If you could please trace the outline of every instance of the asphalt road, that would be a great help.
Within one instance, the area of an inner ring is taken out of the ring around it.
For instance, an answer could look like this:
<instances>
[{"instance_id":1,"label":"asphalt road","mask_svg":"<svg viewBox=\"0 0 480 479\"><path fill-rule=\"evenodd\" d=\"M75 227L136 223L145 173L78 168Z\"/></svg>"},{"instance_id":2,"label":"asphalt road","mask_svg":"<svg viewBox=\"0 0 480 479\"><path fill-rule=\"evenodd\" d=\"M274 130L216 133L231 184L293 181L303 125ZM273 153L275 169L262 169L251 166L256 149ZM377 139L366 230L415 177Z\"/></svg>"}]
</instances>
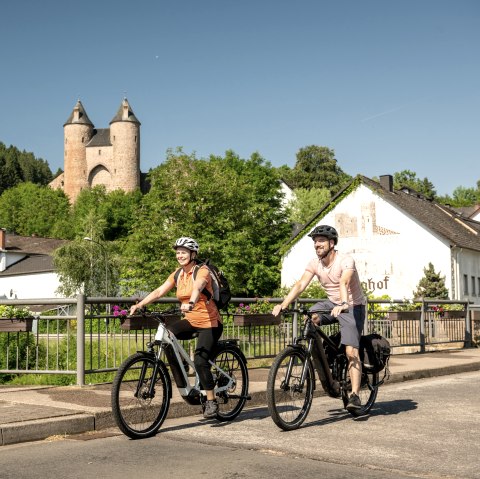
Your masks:
<instances>
[{"instance_id":1,"label":"asphalt road","mask_svg":"<svg viewBox=\"0 0 480 479\"><path fill-rule=\"evenodd\" d=\"M480 478L480 462L477 455L480 449L480 371L394 384L382 388L370 416L354 419L342 409L340 401L324 397L315 399L310 414L302 428L289 432L280 431L269 418L267 408L252 408L242 413L236 421L226 424L194 417L167 420L157 436L148 440L132 441L114 430L64 439L59 437L41 442L4 446L0 449L1 477L18 479L34 477L91 477L100 474L104 477L126 478L144 476L189 478L193 476L240 479L261 477L267 479L291 475L302 477L342 478L352 475L362 478Z\"/></svg>"}]
</instances>

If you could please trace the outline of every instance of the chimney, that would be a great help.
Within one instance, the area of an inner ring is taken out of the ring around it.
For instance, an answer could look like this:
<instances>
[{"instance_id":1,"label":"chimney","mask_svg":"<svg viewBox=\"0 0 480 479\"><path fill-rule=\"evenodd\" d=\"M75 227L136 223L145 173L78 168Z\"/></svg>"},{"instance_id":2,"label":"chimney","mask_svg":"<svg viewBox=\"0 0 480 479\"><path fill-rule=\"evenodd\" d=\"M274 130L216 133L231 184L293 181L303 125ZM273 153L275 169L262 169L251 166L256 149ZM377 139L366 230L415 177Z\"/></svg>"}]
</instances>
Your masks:
<instances>
[{"instance_id":1,"label":"chimney","mask_svg":"<svg viewBox=\"0 0 480 479\"><path fill-rule=\"evenodd\" d=\"M380 185L385 189L390 192L393 192L393 176L391 175L381 175L380 178Z\"/></svg>"},{"instance_id":2,"label":"chimney","mask_svg":"<svg viewBox=\"0 0 480 479\"><path fill-rule=\"evenodd\" d=\"M0 251L3 250L5 250L6 246L6 233L5 229L1 228L0 229Z\"/></svg>"}]
</instances>

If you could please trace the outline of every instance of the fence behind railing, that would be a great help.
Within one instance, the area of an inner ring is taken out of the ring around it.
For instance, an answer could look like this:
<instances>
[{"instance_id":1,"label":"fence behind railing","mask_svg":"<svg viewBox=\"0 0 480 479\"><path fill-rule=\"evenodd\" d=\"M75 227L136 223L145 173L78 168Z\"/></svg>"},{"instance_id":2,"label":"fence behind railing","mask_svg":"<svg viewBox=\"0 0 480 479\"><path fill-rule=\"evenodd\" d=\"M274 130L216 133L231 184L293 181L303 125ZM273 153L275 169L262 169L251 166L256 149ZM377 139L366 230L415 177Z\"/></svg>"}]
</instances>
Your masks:
<instances>
[{"instance_id":1,"label":"fence behind railing","mask_svg":"<svg viewBox=\"0 0 480 479\"><path fill-rule=\"evenodd\" d=\"M34 318L22 323L0 318L0 381L8 381L11 375L28 374L61 375L54 381L66 384L75 383L84 386L86 377L88 383L110 382L119 365L133 352L145 349L145 344L153 339L156 329L125 329L122 319L115 315L117 307L128 310L134 300L130 298L87 298L80 294L77 298L17 300L0 300L0 304L29 307L38 314ZM471 346L472 339L479 340L480 333L480 305L470 305L465 302L426 300L420 303L420 310L413 311L413 305L404 301L373 300L368 302L365 332L377 332L388 338L395 352L425 351L441 347L452 347ZM288 314L280 321L266 320L265 324L252 321L242 326L231 316L224 315L224 338L237 338L241 348L250 362L273 357L297 336L302 321L295 314ZM232 298L232 304L256 302L255 298ZM157 302L165 306L179 304L173 298L163 298ZM183 346L193 354L194 341L186 341ZM306 306L318 300L303 299L298 301ZM278 303L282 299L270 298L271 303ZM339 328L334 324L330 329L331 334Z\"/></svg>"}]
</instances>

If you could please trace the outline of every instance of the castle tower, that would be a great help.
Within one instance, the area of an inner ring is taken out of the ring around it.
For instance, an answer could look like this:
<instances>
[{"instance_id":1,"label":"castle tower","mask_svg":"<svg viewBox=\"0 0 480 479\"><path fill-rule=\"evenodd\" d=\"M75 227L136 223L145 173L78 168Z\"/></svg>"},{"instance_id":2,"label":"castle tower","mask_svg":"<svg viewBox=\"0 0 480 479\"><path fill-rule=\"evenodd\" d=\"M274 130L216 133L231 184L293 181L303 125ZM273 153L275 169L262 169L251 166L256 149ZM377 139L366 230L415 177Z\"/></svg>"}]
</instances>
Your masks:
<instances>
[{"instance_id":1,"label":"castle tower","mask_svg":"<svg viewBox=\"0 0 480 479\"><path fill-rule=\"evenodd\" d=\"M134 114L126 98L125 98L116 114L110 123L110 142L113 148L112 160L112 165L113 171L111 171L114 181L115 188L127 191L132 191L140 187L140 123Z\"/></svg>"},{"instance_id":2,"label":"castle tower","mask_svg":"<svg viewBox=\"0 0 480 479\"><path fill-rule=\"evenodd\" d=\"M64 166L63 189L73 203L81 190L82 189L88 187L87 176L86 151L86 146L93 136L94 127L84 109L82 103L78 100L70 116L64 124Z\"/></svg>"}]
</instances>

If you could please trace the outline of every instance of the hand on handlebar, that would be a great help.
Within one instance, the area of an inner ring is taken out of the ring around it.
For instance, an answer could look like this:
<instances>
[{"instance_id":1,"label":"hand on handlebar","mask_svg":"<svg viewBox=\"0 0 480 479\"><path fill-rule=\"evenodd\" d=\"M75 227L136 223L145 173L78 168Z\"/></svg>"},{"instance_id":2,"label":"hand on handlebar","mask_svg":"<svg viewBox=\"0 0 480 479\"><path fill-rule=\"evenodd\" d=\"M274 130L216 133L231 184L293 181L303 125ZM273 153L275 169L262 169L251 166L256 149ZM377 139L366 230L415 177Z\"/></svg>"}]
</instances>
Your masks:
<instances>
[{"instance_id":1,"label":"hand on handlebar","mask_svg":"<svg viewBox=\"0 0 480 479\"><path fill-rule=\"evenodd\" d=\"M141 309L140 308L138 304L135 304L131 306L129 314L131 317L134 314L137 309Z\"/></svg>"},{"instance_id":2,"label":"hand on handlebar","mask_svg":"<svg viewBox=\"0 0 480 479\"><path fill-rule=\"evenodd\" d=\"M272 315L277 316L282 312L282 305L280 304L276 304L278 305L275 305L272 311Z\"/></svg>"},{"instance_id":3,"label":"hand on handlebar","mask_svg":"<svg viewBox=\"0 0 480 479\"><path fill-rule=\"evenodd\" d=\"M193 305L189 303L182 303L180 307L180 311L183 313L189 312L192 311L193 307Z\"/></svg>"},{"instance_id":4,"label":"hand on handlebar","mask_svg":"<svg viewBox=\"0 0 480 479\"><path fill-rule=\"evenodd\" d=\"M338 315L344 311L348 311L349 307L348 304L344 304L346 305L337 305L333 308L330 315L336 318L338 317Z\"/></svg>"}]
</instances>

